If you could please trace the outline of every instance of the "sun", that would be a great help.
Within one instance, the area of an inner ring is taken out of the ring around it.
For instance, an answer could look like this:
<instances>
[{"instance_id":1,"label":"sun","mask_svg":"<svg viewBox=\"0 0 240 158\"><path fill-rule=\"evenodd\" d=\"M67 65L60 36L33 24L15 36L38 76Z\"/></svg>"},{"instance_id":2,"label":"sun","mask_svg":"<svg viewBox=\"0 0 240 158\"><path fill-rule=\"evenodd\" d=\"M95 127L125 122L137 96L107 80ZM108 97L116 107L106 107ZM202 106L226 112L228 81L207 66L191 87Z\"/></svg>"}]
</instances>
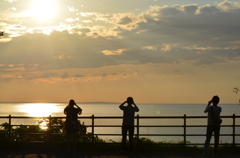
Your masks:
<instances>
[{"instance_id":1,"label":"sun","mask_svg":"<svg viewBox=\"0 0 240 158\"><path fill-rule=\"evenodd\" d=\"M30 8L29 12L30 16L33 16L43 20L50 19L56 14L57 10L57 5L56 1L58 0L33 0L30 6Z\"/></svg>"},{"instance_id":2,"label":"sun","mask_svg":"<svg viewBox=\"0 0 240 158\"><path fill-rule=\"evenodd\" d=\"M59 109L61 108L56 105L58 104L50 103L27 103L29 104L24 104L20 106L19 107L19 111L26 113L28 116L41 117L45 116L45 117L50 115L54 115L52 114L55 113L62 111L62 109Z\"/></svg>"}]
</instances>

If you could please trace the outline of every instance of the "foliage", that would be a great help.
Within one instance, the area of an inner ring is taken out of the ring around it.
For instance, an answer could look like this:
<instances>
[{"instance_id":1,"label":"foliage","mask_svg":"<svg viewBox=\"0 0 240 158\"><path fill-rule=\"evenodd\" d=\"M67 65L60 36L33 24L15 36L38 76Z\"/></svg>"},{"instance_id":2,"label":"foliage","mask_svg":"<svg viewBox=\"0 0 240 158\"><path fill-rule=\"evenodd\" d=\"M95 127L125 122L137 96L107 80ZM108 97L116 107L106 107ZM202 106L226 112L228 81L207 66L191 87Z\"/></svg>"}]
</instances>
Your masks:
<instances>
[{"instance_id":1,"label":"foliage","mask_svg":"<svg viewBox=\"0 0 240 158\"><path fill-rule=\"evenodd\" d=\"M23 147L36 147L36 145L29 145L29 142L36 143L42 142L43 149L44 148L52 147L51 143L53 143L56 150L66 150L66 141L65 128L64 130L65 123L62 119L52 118L51 120L39 119L38 125L25 126L27 125L11 126L7 123L3 123L0 127L0 145L1 149L23 149ZM173 152L171 151L180 152L202 152L202 146L185 146L183 140L175 141L166 141L156 142L147 138L143 137L138 138L134 136L134 142L137 151L142 152ZM93 136L92 133L87 132L85 124L80 122L81 125L80 134L78 138L78 146L79 150L89 151L87 150L96 151L119 151L121 145L121 141L110 140L106 141L102 140L97 136ZM219 150L227 152L228 151L236 151L240 150L240 147L238 146L233 147L232 144L224 143L224 145L220 145ZM43 128L42 125L44 122L47 128ZM189 140L186 142L190 144ZM93 139L94 143L91 143ZM25 143L25 145L21 144Z\"/></svg>"},{"instance_id":2,"label":"foliage","mask_svg":"<svg viewBox=\"0 0 240 158\"><path fill-rule=\"evenodd\" d=\"M11 126L10 127L8 123L3 123L0 127L0 140L2 143L5 142L10 142L8 143L15 142L30 142L34 141L41 142L48 142L50 141L54 143L65 142L66 142L65 128L65 122L61 119L55 118L51 118L51 120L45 119L39 119L37 125L27 125L29 126L23 125L15 126ZM92 141L92 137L91 133L87 133L86 128L88 128L84 125L84 121L82 124L79 120L80 124L80 133L83 134L79 136L78 139L79 142L90 142ZM95 135L94 140L99 142L101 140L96 136ZM45 123L46 127L44 129L42 123Z\"/></svg>"},{"instance_id":3,"label":"foliage","mask_svg":"<svg viewBox=\"0 0 240 158\"><path fill-rule=\"evenodd\" d=\"M13 134L11 135L12 141L19 142L37 141L42 141L44 137L42 137L44 136L37 133L43 133L41 134L45 133L45 131L41 129L38 125L31 126L27 126L21 125L19 127L15 128L13 128L11 132Z\"/></svg>"},{"instance_id":4,"label":"foliage","mask_svg":"<svg viewBox=\"0 0 240 158\"><path fill-rule=\"evenodd\" d=\"M233 89L233 93L234 92L237 94L240 90L240 88L236 87L234 87Z\"/></svg>"},{"instance_id":5,"label":"foliage","mask_svg":"<svg viewBox=\"0 0 240 158\"><path fill-rule=\"evenodd\" d=\"M4 144L9 140L8 135L9 128L8 123L3 123L1 127L0 125L0 145Z\"/></svg>"}]
</instances>

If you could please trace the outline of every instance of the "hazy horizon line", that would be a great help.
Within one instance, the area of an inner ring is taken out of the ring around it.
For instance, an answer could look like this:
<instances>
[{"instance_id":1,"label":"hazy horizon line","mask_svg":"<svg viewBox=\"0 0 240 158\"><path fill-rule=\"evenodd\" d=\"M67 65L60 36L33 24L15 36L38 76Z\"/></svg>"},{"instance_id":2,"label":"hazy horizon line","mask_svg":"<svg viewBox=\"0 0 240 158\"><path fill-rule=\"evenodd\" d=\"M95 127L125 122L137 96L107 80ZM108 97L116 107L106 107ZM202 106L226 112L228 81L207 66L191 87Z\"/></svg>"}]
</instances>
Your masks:
<instances>
[{"instance_id":1,"label":"hazy horizon line","mask_svg":"<svg viewBox=\"0 0 240 158\"><path fill-rule=\"evenodd\" d=\"M110 104L120 104L123 102L110 102L98 101L95 101L91 102L75 102L78 104L99 104L103 103ZM54 103L64 103L68 104L68 102L23 102L25 101L19 102L1 102L0 100L0 103L34 103L39 104L43 103L41 104ZM207 103L135 103L138 104L206 104L207 106ZM240 104L240 103L219 103L219 105L224 104Z\"/></svg>"}]
</instances>

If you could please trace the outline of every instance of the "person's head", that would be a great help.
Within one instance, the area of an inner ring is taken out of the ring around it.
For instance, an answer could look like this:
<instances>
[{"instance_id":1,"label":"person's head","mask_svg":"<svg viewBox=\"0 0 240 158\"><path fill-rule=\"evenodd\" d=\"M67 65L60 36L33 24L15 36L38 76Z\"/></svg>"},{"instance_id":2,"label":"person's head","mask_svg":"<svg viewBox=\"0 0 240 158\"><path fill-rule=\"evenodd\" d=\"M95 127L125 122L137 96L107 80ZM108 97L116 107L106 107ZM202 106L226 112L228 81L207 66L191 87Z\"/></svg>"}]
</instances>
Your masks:
<instances>
[{"instance_id":1,"label":"person's head","mask_svg":"<svg viewBox=\"0 0 240 158\"><path fill-rule=\"evenodd\" d=\"M129 104L133 104L133 102L134 102L132 97L128 97L127 100L128 105Z\"/></svg>"},{"instance_id":2,"label":"person's head","mask_svg":"<svg viewBox=\"0 0 240 158\"><path fill-rule=\"evenodd\" d=\"M216 105L219 103L220 99L218 96L213 96L212 101L213 104Z\"/></svg>"},{"instance_id":3,"label":"person's head","mask_svg":"<svg viewBox=\"0 0 240 158\"><path fill-rule=\"evenodd\" d=\"M73 107L75 104L75 102L72 98L69 102L68 107Z\"/></svg>"}]
</instances>

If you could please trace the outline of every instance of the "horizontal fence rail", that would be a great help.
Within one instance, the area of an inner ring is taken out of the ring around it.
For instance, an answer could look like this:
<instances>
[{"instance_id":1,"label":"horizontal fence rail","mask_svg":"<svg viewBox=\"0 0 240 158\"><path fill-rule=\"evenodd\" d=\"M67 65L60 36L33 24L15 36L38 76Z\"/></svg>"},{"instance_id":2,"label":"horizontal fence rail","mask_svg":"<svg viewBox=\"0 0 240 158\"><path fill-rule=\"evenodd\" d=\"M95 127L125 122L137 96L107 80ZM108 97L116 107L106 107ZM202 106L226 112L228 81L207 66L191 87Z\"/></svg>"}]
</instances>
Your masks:
<instances>
[{"instance_id":1,"label":"horizontal fence rail","mask_svg":"<svg viewBox=\"0 0 240 158\"><path fill-rule=\"evenodd\" d=\"M207 127L207 125L187 125L187 120L194 119L207 119L207 116L185 116L187 115L179 116L140 116L138 115L134 117L136 122L135 126L136 130L135 134L136 138L152 136L179 136L183 137L183 145L203 145L203 143L188 143L187 141L187 137L192 136L206 136L206 133L202 134L187 134L187 128L200 127ZM8 128L5 133L0 133L1 134L8 135L8 139L10 140L12 135L15 134L11 132L11 129L17 126L37 126L35 125L16 125L12 124L12 120L15 119L47 119L49 122L48 127L50 132L42 133L17 133L20 135L48 135L50 143L51 143L51 136L58 135L66 135L63 133L54 133L51 129L58 126L52 126L51 124L51 120L54 119L61 119L65 121L66 117L52 117L51 115L48 117L38 117L14 116L8 115L10 116L0 116L0 119L8 119L7 123L9 124L5 125L1 124L0 128L5 127L7 126ZM123 117L117 116L97 116L91 115L93 116L81 116L77 118L81 120L84 119L89 119L91 123L91 124L84 125L91 128L91 132L90 134L92 139L92 143L96 143L94 141L94 137L97 136L121 136L121 134L111 134L107 133L101 134L95 133L95 128L98 127L106 128L107 127L113 128L117 128L115 127L121 128L121 125L95 125L95 121L97 120L104 119L123 119ZM171 127L182 128L184 133L180 134L161 134L157 133L153 134L140 134L140 130L144 127L156 127L154 128ZM240 126L239 124L236 124L236 119L239 119L240 117L234 114L230 116L221 116L222 119L232 119L232 123L230 124L221 125L221 127L225 127L233 129L232 130L232 132L227 134L221 134L221 131L220 133L220 137L223 136L231 136L232 140L231 144L234 146L236 145L240 145L240 143L236 143L236 137L240 137L239 130L237 134L236 132L236 128ZM140 125L139 121L144 119L178 119L182 120L182 124L180 125ZM223 143L219 145L228 145L225 143ZM83 134L78 134L81 135L85 135Z\"/></svg>"}]
</instances>

